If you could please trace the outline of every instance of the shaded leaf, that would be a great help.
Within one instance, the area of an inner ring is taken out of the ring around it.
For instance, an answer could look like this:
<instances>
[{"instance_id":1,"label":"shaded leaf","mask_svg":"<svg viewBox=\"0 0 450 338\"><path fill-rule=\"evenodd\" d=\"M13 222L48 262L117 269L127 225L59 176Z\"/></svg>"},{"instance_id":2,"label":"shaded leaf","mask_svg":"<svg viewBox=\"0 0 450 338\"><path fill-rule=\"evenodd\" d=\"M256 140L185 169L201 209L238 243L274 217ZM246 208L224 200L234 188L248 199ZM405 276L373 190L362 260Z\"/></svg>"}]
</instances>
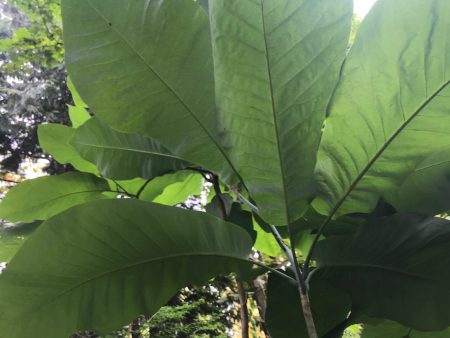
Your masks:
<instances>
[{"instance_id":1,"label":"shaded leaf","mask_svg":"<svg viewBox=\"0 0 450 338\"><path fill-rule=\"evenodd\" d=\"M62 164L70 164L79 171L91 173L97 173L98 171L94 164L83 159L69 143L75 132L75 129L63 125L55 124L47 124L38 126L38 133L39 143L42 149L48 153L57 161Z\"/></svg>"},{"instance_id":2,"label":"shaded leaf","mask_svg":"<svg viewBox=\"0 0 450 338\"><path fill-rule=\"evenodd\" d=\"M420 213L427 215L435 215L450 210L450 150L434 153L424 159L404 181L401 185L398 190L389 192L386 198L399 210Z\"/></svg>"},{"instance_id":3,"label":"shaded leaf","mask_svg":"<svg viewBox=\"0 0 450 338\"><path fill-rule=\"evenodd\" d=\"M412 330L397 323L392 321L383 321L377 325L365 324L363 326L363 330L360 338L387 338L385 337L394 338L448 338L450 335L450 330L448 329L442 331L436 332L423 332Z\"/></svg>"},{"instance_id":4,"label":"shaded leaf","mask_svg":"<svg viewBox=\"0 0 450 338\"><path fill-rule=\"evenodd\" d=\"M275 274L270 273L267 287L267 301L266 324L272 338L309 338L301 308L300 298L296 284L285 279ZM322 337L329 331L346 319L349 312L351 304L348 296L340 290L320 281L315 281L311 286L309 294L312 312L319 337Z\"/></svg>"},{"instance_id":5,"label":"shaded leaf","mask_svg":"<svg viewBox=\"0 0 450 338\"><path fill-rule=\"evenodd\" d=\"M120 180L132 179L138 177L147 179L162 175L168 172L175 171L187 167L189 164L178 157L173 155L157 141L137 134L127 134L118 132L112 129L107 125L96 118L92 118L76 130L71 142L72 145L83 158L95 164L102 175L108 178Z\"/></svg>"},{"instance_id":6,"label":"shaded leaf","mask_svg":"<svg viewBox=\"0 0 450 338\"><path fill-rule=\"evenodd\" d=\"M142 314L151 316L181 288L189 284L202 284L218 274L239 271L240 265L248 265L246 258L251 249L251 240L244 230L232 224L226 223L210 215L128 199L97 201L75 207L45 222L24 245L0 277L0 329L13 338L58 338L68 336L77 330L92 329L100 333L105 333L122 326ZM27 325L23 325L23 317L27 317Z\"/></svg>"},{"instance_id":7,"label":"shaded leaf","mask_svg":"<svg viewBox=\"0 0 450 338\"><path fill-rule=\"evenodd\" d=\"M28 237L42 222L34 222L32 223L23 223L15 224L11 226L2 226L0 229L0 262L9 262L12 257L13 257L23 244Z\"/></svg>"},{"instance_id":8,"label":"shaded leaf","mask_svg":"<svg viewBox=\"0 0 450 338\"><path fill-rule=\"evenodd\" d=\"M359 228L355 234L330 237L318 243L315 254L318 270L314 272L313 279L325 280L331 284L348 292L352 299L352 317L363 315L393 320L418 330L442 330L450 325L450 292L448 286L450 282L450 257L447 253L450 249L450 221L440 218L432 218L407 214L398 214L377 220L371 220Z\"/></svg>"},{"instance_id":9,"label":"shaded leaf","mask_svg":"<svg viewBox=\"0 0 450 338\"><path fill-rule=\"evenodd\" d=\"M109 191L109 186L106 180L102 179L90 174L74 172L70 172L55 176L40 177L35 179L27 180L9 190L5 197L0 204L0 218L15 222L31 222L35 220L45 220L75 205L84 203L92 200L108 198L108 195L104 193ZM116 194L111 193L113 197Z\"/></svg>"}]
</instances>

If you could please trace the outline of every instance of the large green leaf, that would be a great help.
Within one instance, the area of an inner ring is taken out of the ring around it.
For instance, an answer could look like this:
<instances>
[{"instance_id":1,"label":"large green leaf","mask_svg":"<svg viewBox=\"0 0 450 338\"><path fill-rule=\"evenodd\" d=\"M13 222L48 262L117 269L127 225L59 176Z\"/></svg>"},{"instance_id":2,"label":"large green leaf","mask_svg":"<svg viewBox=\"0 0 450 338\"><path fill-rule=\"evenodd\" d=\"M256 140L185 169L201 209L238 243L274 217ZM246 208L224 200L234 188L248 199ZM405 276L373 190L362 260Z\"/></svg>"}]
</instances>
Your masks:
<instances>
[{"instance_id":1,"label":"large green leaf","mask_svg":"<svg viewBox=\"0 0 450 338\"><path fill-rule=\"evenodd\" d=\"M324 280L335 286L348 292L352 299L352 317L356 318L361 315L398 321L404 325L419 330L442 330L450 325L450 254L450 221L440 218L431 218L407 214L398 214L380 219L374 219L359 228L355 235L333 236L319 242L316 248L315 258L319 268L313 274L312 279Z\"/></svg>"},{"instance_id":2,"label":"large green leaf","mask_svg":"<svg viewBox=\"0 0 450 338\"><path fill-rule=\"evenodd\" d=\"M120 327L142 314L151 316L173 296L183 285L204 283L217 274L239 271L251 249L251 240L244 229L204 213L200 213L128 199L97 201L75 207L45 222L24 245L0 277L0 331L12 338L57 338L66 337L78 330L91 329L104 333Z\"/></svg>"},{"instance_id":3,"label":"large green leaf","mask_svg":"<svg viewBox=\"0 0 450 338\"><path fill-rule=\"evenodd\" d=\"M448 338L450 335L450 330L448 329L442 331L436 332L422 332L410 329L401 325L395 322L389 321L383 321L376 324L364 324L362 333L360 338Z\"/></svg>"},{"instance_id":4,"label":"large green leaf","mask_svg":"<svg viewBox=\"0 0 450 338\"><path fill-rule=\"evenodd\" d=\"M354 212L369 212L375 205L380 195L386 196L391 192L397 190L408 176L419 168L422 161L431 154L450 148L450 134L447 129L450 124L450 45L447 40L450 27L450 2L446 0L423 1L419 0L379 0L361 25L355 42L343 67L341 80L332 99L329 117L326 122L318 159L317 171L322 184L322 195L313 205L323 214L342 214Z\"/></svg>"},{"instance_id":5,"label":"large green leaf","mask_svg":"<svg viewBox=\"0 0 450 338\"><path fill-rule=\"evenodd\" d=\"M162 175L168 172L175 171L187 167L188 163L176 156L172 154L157 141L137 134L128 134L115 131L107 125L96 118L92 118L77 129L71 141L72 145L82 157L90 162L94 163L102 175L108 178L120 180L132 179L138 177L147 178L151 178Z\"/></svg>"},{"instance_id":6,"label":"large green leaf","mask_svg":"<svg viewBox=\"0 0 450 338\"><path fill-rule=\"evenodd\" d=\"M270 274L267 286L267 300L266 323L267 327L272 338L309 338L302 312L298 290L296 284L274 274ZM309 296L314 320L319 337L322 337L336 326L345 320L350 310L350 299L345 293L323 282L318 281L311 285Z\"/></svg>"},{"instance_id":7,"label":"large green leaf","mask_svg":"<svg viewBox=\"0 0 450 338\"><path fill-rule=\"evenodd\" d=\"M111 2L102 0L62 0L66 64L72 79L83 98L94 113L116 129L125 132L136 132L159 140L174 154L219 173L222 179L228 179L233 172L220 144L217 130L215 110L213 68L208 18L203 9L191 0L136 1L116 0Z\"/></svg>"},{"instance_id":8,"label":"large green leaf","mask_svg":"<svg viewBox=\"0 0 450 338\"><path fill-rule=\"evenodd\" d=\"M25 181L10 190L0 204L0 218L15 222L19 221L24 222L30 222L36 220L45 220L75 205L84 203L91 200L108 198L109 195L104 193L110 190L107 181L90 174L74 172L69 172L56 176L41 177L34 179Z\"/></svg>"},{"instance_id":9,"label":"large green leaf","mask_svg":"<svg viewBox=\"0 0 450 338\"><path fill-rule=\"evenodd\" d=\"M39 143L42 149L47 152L57 161L62 164L70 164L79 171L93 173L97 173L98 171L94 164L83 159L69 143L75 132L75 129L64 125L56 124L47 124L38 126L38 133Z\"/></svg>"},{"instance_id":10,"label":"large green leaf","mask_svg":"<svg viewBox=\"0 0 450 338\"><path fill-rule=\"evenodd\" d=\"M352 13L352 0L213 0L209 2L215 72L216 97L222 138L232 162L243 179L262 216L271 224L286 225L298 219L306 210L315 190L313 174L320 137L327 104L337 81L340 67L348 44Z\"/></svg>"}]
</instances>

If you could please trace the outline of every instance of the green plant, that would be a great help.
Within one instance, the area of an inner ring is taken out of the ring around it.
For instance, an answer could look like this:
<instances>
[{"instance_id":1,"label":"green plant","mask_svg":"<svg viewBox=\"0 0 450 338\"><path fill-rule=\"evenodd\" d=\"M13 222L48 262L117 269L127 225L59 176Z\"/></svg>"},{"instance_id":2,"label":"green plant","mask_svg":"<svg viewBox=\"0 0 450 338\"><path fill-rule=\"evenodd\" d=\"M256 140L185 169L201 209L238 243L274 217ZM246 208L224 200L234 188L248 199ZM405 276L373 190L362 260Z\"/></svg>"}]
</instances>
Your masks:
<instances>
[{"instance_id":1,"label":"green plant","mask_svg":"<svg viewBox=\"0 0 450 338\"><path fill-rule=\"evenodd\" d=\"M71 128L47 125L40 129L41 144L58 159L89 173L72 173L46 180L74 182L71 193L69 183L42 189L42 178L12 189L0 206L0 216L20 221L44 220L11 261L0 279L1 334L11 337L48 336L60 337L85 328L107 333L141 314L151 316L185 285L205 283L217 274L235 273L242 284L268 272L266 324L272 337L337 337L354 322L373 326L373 317L383 322L375 329L361 334L384 336L392 329L387 320L399 322L398 337L408 332L441 331L450 326L450 258L450 222L440 215L449 210L450 116L450 45L446 37L450 24L450 3L446 0L380 0L361 24L353 45L347 54L352 15L351 0L214 0L198 3L191 0L132 1L62 0L66 67L83 101L79 105L83 118ZM199 194L202 178L212 184L207 214L173 208L190 194ZM253 247L262 253L262 260L251 254ZM267 264L263 257L283 255ZM81 189L88 179L90 189ZM19 325L26 315L27 326Z\"/></svg>"}]
</instances>

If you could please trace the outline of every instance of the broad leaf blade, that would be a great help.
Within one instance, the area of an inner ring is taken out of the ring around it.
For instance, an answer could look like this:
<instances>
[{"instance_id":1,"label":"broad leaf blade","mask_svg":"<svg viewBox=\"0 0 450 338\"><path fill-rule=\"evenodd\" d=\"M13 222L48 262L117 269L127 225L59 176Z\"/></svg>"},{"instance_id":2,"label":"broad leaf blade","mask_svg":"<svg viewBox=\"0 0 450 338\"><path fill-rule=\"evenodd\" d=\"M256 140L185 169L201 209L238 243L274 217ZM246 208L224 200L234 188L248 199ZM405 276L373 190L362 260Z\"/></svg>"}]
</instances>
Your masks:
<instances>
[{"instance_id":1,"label":"broad leaf blade","mask_svg":"<svg viewBox=\"0 0 450 338\"><path fill-rule=\"evenodd\" d=\"M316 190L313 174L327 104L338 78L339 71L348 43L352 12L352 0L321 1L313 0L294 1L290 0L214 0L209 2L216 84L216 97L222 138L232 162L239 172L264 219L271 224L286 225L298 219L305 212Z\"/></svg>"},{"instance_id":2,"label":"broad leaf blade","mask_svg":"<svg viewBox=\"0 0 450 338\"><path fill-rule=\"evenodd\" d=\"M42 149L51 155L57 161L62 164L71 164L76 169L83 172L97 173L98 171L94 164L83 159L77 152L69 142L75 133L75 129L70 127L58 124L46 124L44 125L39 125L38 132L39 143Z\"/></svg>"},{"instance_id":3,"label":"broad leaf blade","mask_svg":"<svg viewBox=\"0 0 450 338\"><path fill-rule=\"evenodd\" d=\"M63 0L62 5L66 64L73 81L94 114L104 120L114 128L121 131L138 133L160 140L172 153L220 174L222 179L227 180L233 173L219 141L216 126L213 73L208 18L204 10L192 0L136 1L118 0L111 3L100 0Z\"/></svg>"},{"instance_id":4,"label":"broad leaf blade","mask_svg":"<svg viewBox=\"0 0 450 338\"><path fill-rule=\"evenodd\" d=\"M450 117L448 110L450 103L450 46L447 35L450 28L450 2L443 0L430 1L412 0L379 0L361 25L355 42L344 65L340 82L331 103L330 115L326 123L320 150L317 169L319 178L322 182L322 194L313 205L323 214L342 214L354 212L369 212L374 208L380 195L387 197L389 193L396 190L428 155L450 148L450 134L448 128Z\"/></svg>"},{"instance_id":5,"label":"broad leaf blade","mask_svg":"<svg viewBox=\"0 0 450 338\"><path fill-rule=\"evenodd\" d=\"M10 190L0 204L0 218L15 222L31 222L35 220L45 220L75 205L84 203L92 200L108 198L105 192L109 191L109 186L106 180L102 179L90 174L74 172L70 172L56 176L41 177L23 182Z\"/></svg>"},{"instance_id":6,"label":"broad leaf blade","mask_svg":"<svg viewBox=\"0 0 450 338\"><path fill-rule=\"evenodd\" d=\"M158 176L187 167L188 163L176 156L172 154L157 141L138 134L127 134L115 131L107 125L96 118L92 118L77 129L71 141L72 145L84 159L95 164L102 176L113 179L122 180L132 179L137 177L146 178L152 178Z\"/></svg>"},{"instance_id":7,"label":"broad leaf blade","mask_svg":"<svg viewBox=\"0 0 450 338\"><path fill-rule=\"evenodd\" d=\"M232 224L226 223L210 215L133 200L108 200L94 202L73 208L44 223L26 243L0 277L1 332L8 332L9 337L58 338L68 336L77 330L93 329L101 333L109 332L129 322L141 314L152 315L172 297L183 285L204 283L217 274L239 271L251 249L251 240L244 230ZM25 316L28 325L21 325Z\"/></svg>"},{"instance_id":8,"label":"broad leaf blade","mask_svg":"<svg viewBox=\"0 0 450 338\"><path fill-rule=\"evenodd\" d=\"M319 269L312 275L312 283L316 279L325 281L348 292L352 299L352 316L356 318L361 315L398 321L404 325L419 330L442 330L450 325L450 292L448 286L450 282L450 257L447 253L450 249L450 220L403 214L396 215L379 219L375 219L360 227L354 235L336 236L327 238L317 244L315 257Z\"/></svg>"}]
</instances>

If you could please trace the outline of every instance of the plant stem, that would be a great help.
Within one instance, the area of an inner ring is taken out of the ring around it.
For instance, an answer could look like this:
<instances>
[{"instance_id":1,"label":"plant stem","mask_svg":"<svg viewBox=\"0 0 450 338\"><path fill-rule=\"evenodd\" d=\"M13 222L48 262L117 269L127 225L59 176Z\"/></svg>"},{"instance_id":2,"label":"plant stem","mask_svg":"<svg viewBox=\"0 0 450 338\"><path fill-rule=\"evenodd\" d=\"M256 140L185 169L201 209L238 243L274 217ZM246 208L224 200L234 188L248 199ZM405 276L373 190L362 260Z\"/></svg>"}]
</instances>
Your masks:
<instances>
[{"instance_id":1,"label":"plant stem","mask_svg":"<svg viewBox=\"0 0 450 338\"><path fill-rule=\"evenodd\" d=\"M131 332L131 337L134 338L141 338L141 335L139 331L141 327L140 319L136 319L130 326Z\"/></svg>"},{"instance_id":2,"label":"plant stem","mask_svg":"<svg viewBox=\"0 0 450 338\"><path fill-rule=\"evenodd\" d=\"M311 310L309 298L308 293L302 291L300 285L298 289L300 296L301 302L303 315L304 317L309 338L318 338L318 337Z\"/></svg>"},{"instance_id":3,"label":"plant stem","mask_svg":"<svg viewBox=\"0 0 450 338\"><path fill-rule=\"evenodd\" d=\"M249 320L247 302L247 298L245 290L242 281L237 277L236 279L238 295L239 297L240 306L241 328L241 334L242 338L249 338ZM212 175L211 184L212 182L214 190L218 201L220 215L223 220L227 220L227 215L225 205L221 195L221 190L218 175Z\"/></svg>"},{"instance_id":4,"label":"plant stem","mask_svg":"<svg viewBox=\"0 0 450 338\"><path fill-rule=\"evenodd\" d=\"M147 186L151 181L153 179L148 179L140 188L136 194L136 198L140 199L139 198L140 196Z\"/></svg>"},{"instance_id":5,"label":"plant stem","mask_svg":"<svg viewBox=\"0 0 450 338\"><path fill-rule=\"evenodd\" d=\"M249 320L248 316L247 297L242 281L238 278L236 278L237 287L240 305L241 330L241 337L244 338L248 338L249 336Z\"/></svg>"},{"instance_id":6,"label":"plant stem","mask_svg":"<svg viewBox=\"0 0 450 338\"><path fill-rule=\"evenodd\" d=\"M0 181L10 183L17 184L22 183L17 181L1 178L0 178Z\"/></svg>"},{"instance_id":7,"label":"plant stem","mask_svg":"<svg viewBox=\"0 0 450 338\"><path fill-rule=\"evenodd\" d=\"M295 276L297 281L298 291L300 298L302 312L304 317L307 330L309 338L318 338L318 336L315 325L314 320L311 309L310 304L308 292L309 292L308 288L305 282L306 278L306 274L301 269L299 264L297 260L295 249L292 238L290 230L289 230L289 239L290 241L292 254L291 255L293 261L294 269Z\"/></svg>"}]
</instances>

